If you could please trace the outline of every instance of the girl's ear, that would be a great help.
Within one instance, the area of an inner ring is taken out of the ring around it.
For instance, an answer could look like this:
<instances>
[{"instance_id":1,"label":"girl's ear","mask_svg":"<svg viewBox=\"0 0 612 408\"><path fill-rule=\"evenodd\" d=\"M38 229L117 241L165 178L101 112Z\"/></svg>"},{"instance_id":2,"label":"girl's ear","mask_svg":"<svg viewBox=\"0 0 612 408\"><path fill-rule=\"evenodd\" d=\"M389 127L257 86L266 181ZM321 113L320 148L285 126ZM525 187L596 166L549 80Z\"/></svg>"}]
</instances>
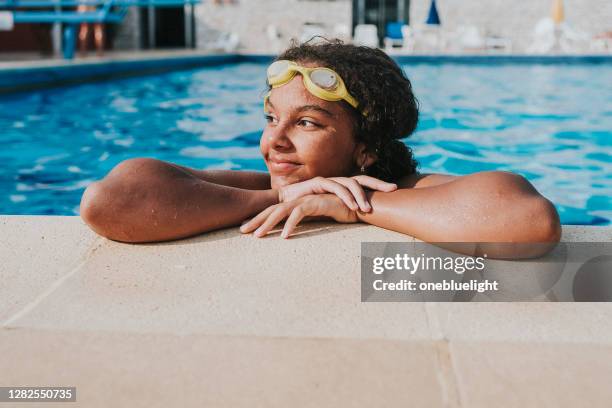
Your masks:
<instances>
[{"instance_id":1,"label":"girl's ear","mask_svg":"<svg viewBox=\"0 0 612 408\"><path fill-rule=\"evenodd\" d=\"M378 156L373 152L368 150L364 142L359 142L355 148L354 159L357 168L363 167L368 168L378 160Z\"/></svg>"}]
</instances>

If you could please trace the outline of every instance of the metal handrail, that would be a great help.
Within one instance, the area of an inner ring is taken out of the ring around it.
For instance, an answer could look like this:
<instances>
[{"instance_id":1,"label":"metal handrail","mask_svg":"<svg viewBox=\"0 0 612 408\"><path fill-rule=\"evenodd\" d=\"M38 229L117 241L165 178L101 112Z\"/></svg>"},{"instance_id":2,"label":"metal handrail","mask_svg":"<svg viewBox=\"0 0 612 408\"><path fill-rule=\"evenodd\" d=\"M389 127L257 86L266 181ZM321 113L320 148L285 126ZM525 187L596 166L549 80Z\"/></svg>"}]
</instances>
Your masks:
<instances>
[{"instance_id":1,"label":"metal handrail","mask_svg":"<svg viewBox=\"0 0 612 408\"><path fill-rule=\"evenodd\" d=\"M87 23L117 23L121 22L125 15L125 11L121 10L120 12L112 13L106 13L102 11L88 12L78 12L72 11L68 12L40 11L15 11L13 18L15 23L70 23L74 24Z\"/></svg>"},{"instance_id":2,"label":"metal handrail","mask_svg":"<svg viewBox=\"0 0 612 408\"><path fill-rule=\"evenodd\" d=\"M0 10L8 9L12 15L13 23L30 23L63 24L63 35L64 39L62 47L65 59L73 58L76 41L76 30L79 25L85 23L121 23L128 10L128 7L178 7L200 3L202 0L0 0ZM74 8L81 5L94 6L95 10L78 10ZM32 10L37 8L42 10Z\"/></svg>"},{"instance_id":3,"label":"metal handrail","mask_svg":"<svg viewBox=\"0 0 612 408\"><path fill-rule=\"evenodd\" d=\"M107 6L109 0L0 0L0 8L6 9L29 8L73 7L81 5L98 6ZM200 3L200 0L116 0L112 1L112 6L139 6L143 7L152 6L177 6L189 4L195 4Z\"/></svg>"}]
</instances>

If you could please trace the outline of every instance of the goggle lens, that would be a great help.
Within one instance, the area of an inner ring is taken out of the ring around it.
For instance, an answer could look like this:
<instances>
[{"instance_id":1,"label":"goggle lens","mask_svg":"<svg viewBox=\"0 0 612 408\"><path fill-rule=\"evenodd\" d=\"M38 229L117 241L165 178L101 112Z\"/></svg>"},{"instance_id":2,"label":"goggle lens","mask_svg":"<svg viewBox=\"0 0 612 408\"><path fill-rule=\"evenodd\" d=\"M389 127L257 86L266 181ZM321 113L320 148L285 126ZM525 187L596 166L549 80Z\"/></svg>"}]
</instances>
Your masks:
<instances>
[{"instance_id":1,"label":"goggle lens","mask_svg":"<svg viewBox=\"0 0 612 408\"><path fill-rule=\"evenodd\" d=\"M269 66L267 70L267 74L268 78L272 78L280 75L286 72L289 68L289 63L288 61L280 60L282 61L277 61L273 63Z\"/></svg>"},{"instance_id":2,"label":"goggle lens","mask_svg":"<svg viewBox=\"0 0 612 408\"><path fill-rule=\"evenodd\" d=\"M329 68L319 67L311 68L298 65L295 62L287 60L279 60L272 63L267 69L267 82L270 88L275 88L283 85L287 83L298 73L304 76L304 84L310 93L319 98L330 101L337 101L343 99L357 110L359 104L354 97L349 94L340 76L336 72ZM365 111L362 111L362 115L366 115Z\"/></svg>"},{"instance_id":3,"label":"goggle lens","mask_svg":"<svg viewBox=\"0 0 612 408\"><path fill-rule=\"evenodd\" d=\"M324 69L317 69L312 71L310 75L311 80L318 86L326 90L333 91L338 87L338 80L336 75L332 71Z\"/></svg>"}]
</instances>

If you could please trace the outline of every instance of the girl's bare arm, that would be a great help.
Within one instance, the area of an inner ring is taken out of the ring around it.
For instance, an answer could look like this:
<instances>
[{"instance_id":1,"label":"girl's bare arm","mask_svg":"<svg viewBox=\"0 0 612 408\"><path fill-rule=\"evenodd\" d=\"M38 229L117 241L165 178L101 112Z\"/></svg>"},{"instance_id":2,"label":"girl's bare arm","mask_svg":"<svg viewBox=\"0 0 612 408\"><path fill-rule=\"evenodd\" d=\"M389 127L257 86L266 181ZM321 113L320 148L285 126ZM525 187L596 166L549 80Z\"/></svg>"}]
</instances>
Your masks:
<instances>
[{"instance_id":1,"label":"girl's bare arm","mask_svg":"<svg viewBox=\"0 0 612 408\"><path fill-rule=\"evenodd\" d=\"M105 178L89 186L84 193L81 202L80 213L85 222L97 233L110 239L125 242L151 242L178 239L221 228L238 225L247 218L278 202L278 193L270 189L260 190L248 189L254 185L265 187L265 179L257 175L260 184L250 184L247 178L225 173L223 180L231 184L245 187L239 188L208 181L205 173L198 175L186 168L158 160L146 158L126 160L115 167Z\"/></svg>"},{"instance_id":2,"label":"girl's bare arm","mask_svg":"<svg viewBox=\"0 0 612 408\"><path fill-rule=\"evenodd\" d=\"M204 181L239 188L253 190L266 190L271 188L269 173L263 172L236 170L198 170L178 165L173 163L165 162L165 163L182 170Z\"/></svg>"},{"instance_id":3,"label":"girl's bare arm","mask_svg":"<svg viewBox=\"0 0 612 408\"><path fill-rule=\"evenodd\" d=\"M538 193L532 185L523 177L507 172L483 172L460 177L437 175L429 180L423 178L412 184L412 188L401 188L393 192L368 192L373 211L366 213L358 213L358 217L361 221L410 235L427 242L483 242L528 243L520 248L514 248L527 256L538 256L551 248L545 245L530 245L529 243L558 242L562 233L558 215L552 203Z\"/></svg>"}]
</instances>

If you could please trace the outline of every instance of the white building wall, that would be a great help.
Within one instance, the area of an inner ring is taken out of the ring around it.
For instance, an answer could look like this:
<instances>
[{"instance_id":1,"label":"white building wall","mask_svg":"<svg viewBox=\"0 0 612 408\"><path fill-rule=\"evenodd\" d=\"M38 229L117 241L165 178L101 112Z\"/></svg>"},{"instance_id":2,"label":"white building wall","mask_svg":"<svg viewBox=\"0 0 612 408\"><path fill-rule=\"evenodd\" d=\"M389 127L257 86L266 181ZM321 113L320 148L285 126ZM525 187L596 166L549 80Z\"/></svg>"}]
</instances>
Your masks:
<instances>
[{"instance_id":1,"label":"white building wall","mask_svg":"<svg viewBox=\"0 0 612 408\"><path fill-rule=\"evenodd\" d=\"M285 47L291 38L299 38L304 22L322 23L331 35L334 26L340 24L350 27L352 22L352 0L234 0L235 4L216 4L211 0L203 0L202 4L196 5L196 32L197 48L206 49L224 32L235 32L240 38L240 52L273 53ZM532 37L534 27L540 19L551 15L552 0L437 0L439 13L445 29L452 31L461 26L476 26L489 34L502 36L512 39L514 52L524 52ZM612 0L564 0L566 22L576 29L591 34L612 30ZM137 49L140 42L137 9L132 8L121 25L115 44L115 49ZM425 21L431 0L411 0L411 24L417 24ZM268 39L265 28L274 25L282 37L275 43Z\"/></svg>"},{"instance_id":2,"label":"white building wall","mask_svg":"<svg viewBox=\"0 0 612 408\"><path fill-rule=\"evenodd\" d=\"M272 52L286 46L291 38L299 38L302 26L305 22L314 22L323 24L332 34L334 25L342 24L350 28L352 19L352 0L322 1L310 0L236 0L237 4L226 4L218 5L209 0L204 3L196 6L196 35L198 48L207 48L218 36L219 32L234 32L238 34L240 41L240 51L253 52ZM275 44L269 40L266 34L266 28L270 25L275 26L282 38Z\"/></svg>"},{"instance_id":3,"label":"white building wall","mask_svg":"<svg viewBox=\"0 0 612 408\"><path fill-rule=\"evenodd\" d=\"M524 52L532 37L534 28L539 20L552 15L553 0L436 0L441 21L445 28L452 31L461 26L477 26L490 34L503 36L512 40L514 52ZM605 31L612 30L612 0L564 0L566 22L574 28L593 35ZM431 0L411 0L411 23L420 23L426 20Z\"/></svg>"}]
</instances>

